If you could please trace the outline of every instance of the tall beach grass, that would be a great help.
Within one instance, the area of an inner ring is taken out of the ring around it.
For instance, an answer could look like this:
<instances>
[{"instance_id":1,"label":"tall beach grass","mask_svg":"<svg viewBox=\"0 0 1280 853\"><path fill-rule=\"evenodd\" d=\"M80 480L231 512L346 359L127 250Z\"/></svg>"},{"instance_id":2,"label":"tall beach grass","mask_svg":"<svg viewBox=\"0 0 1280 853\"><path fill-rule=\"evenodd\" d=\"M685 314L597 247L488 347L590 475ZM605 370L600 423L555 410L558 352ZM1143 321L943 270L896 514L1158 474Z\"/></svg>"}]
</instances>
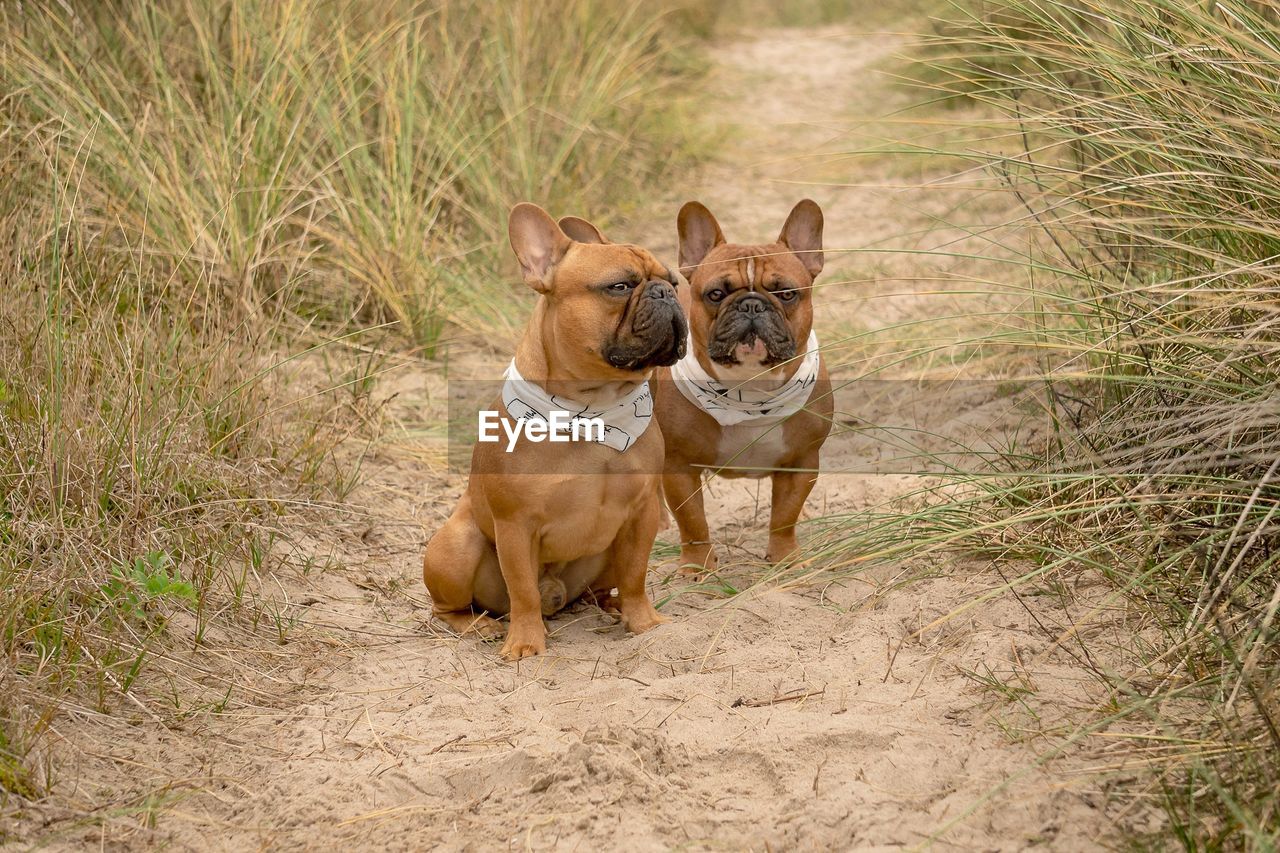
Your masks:
<instances>
[{"instance_id":1,"label":"tall beach grass","mask_svg":"<svg viewBox=\"0 0 1280 853\"><path fill-rule=\"evenodd\" d=\"M824 552L837 563L851 544L872 555L965 545L1019 569L1013 589L1099 573L1129 602L1131 671L1093 671L1105 694L1085 732L1109 725L1133 735L1132 766L1145 769L1123 794L1164 814L1164 826L1136 841L1159 848L1172 839L1188 849L1275 849L1280 839L1280 450L1280 10L1273 0L1002 0L957 4L933 45L936 95L988 102L1008 118L1002 130L1015 152L988 158L993 173L1025 203L1025 221L1042 232L1046 253L1036 259L1029 337L1046 383L1043 408L1051 425L1046 442L1017 448L1000 476L955 475L938 501L906 515L838 519Z\"/></svg>"}]
</instances>

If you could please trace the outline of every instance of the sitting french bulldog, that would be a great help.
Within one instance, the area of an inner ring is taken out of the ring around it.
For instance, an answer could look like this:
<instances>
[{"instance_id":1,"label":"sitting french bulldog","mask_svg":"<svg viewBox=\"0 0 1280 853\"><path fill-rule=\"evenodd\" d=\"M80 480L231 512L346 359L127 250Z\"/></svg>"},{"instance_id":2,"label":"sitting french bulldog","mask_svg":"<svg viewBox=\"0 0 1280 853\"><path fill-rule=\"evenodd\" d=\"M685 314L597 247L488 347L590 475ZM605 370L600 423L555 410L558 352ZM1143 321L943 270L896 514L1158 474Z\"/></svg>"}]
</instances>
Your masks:
<instances>
[{"instance_id":1,"label":"sitting french bulldog","mask_svg":"<svg viewBox=\"0 0 1280 853\"><path fill-rule=\"evenodd\" d=\"M676 298L677 277L651 254L639 246L610 243L590 222L573 217L556 222L538 206L523 202L509 213L509 237L526 283L540 295L493 407L514 443L478 442L474 447L467 489L451 516L427 543L423 572L436 615L457 631L496 636L502 629L492 616L511 615L501 655L510 661L546 652L545 618L584 595L615 603L627 630L642 633L665 621L647 597L645 582L649 558L661 517L659 484L664 448L648 381L657 367L673 365L685 352L688 325ZM601 422L604 428L576 441L534 441L559 417Z\"/></svg>"},{"instance_id":2,"label":"sitting french bulldog","mask_svg":"<svg viewBox=\"0 0 1280 853\"><path fill-rule=\"evenodd\" d=\"M775 242L764 245L728 244L716 219L706 207L694 200L684 204L677 218L680 270L692 286L680 296L691 329L687 353L673 367L660 371L656 401L666 452L663 481L664 497L680 528L682 572L714 571L718 565L704 510L702 475L711 471L725 477L772 478L771 519L767 558L777 563L798 551L795 525L817 477L819 452L831 429L833 405L829 378L813 327L813 282L823 267L822 239L823 215L817 203L806 199L795 205Z\"/></svg>"}]
</instances>

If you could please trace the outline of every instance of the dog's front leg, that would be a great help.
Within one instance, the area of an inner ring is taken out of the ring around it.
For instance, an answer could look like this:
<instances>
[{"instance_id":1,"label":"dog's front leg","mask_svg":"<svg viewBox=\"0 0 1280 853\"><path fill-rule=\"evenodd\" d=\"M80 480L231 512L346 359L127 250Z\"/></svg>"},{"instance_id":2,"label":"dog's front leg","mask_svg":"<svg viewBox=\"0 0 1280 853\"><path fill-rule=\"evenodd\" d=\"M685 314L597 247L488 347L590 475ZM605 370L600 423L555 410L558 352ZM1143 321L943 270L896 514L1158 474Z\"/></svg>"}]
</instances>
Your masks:
<instances>
[{"instance_id":1,"label":"dog's front leg","mask_svg":"<svg viewBox=\"0 0 1280 853\"><path fill-rule=\"evenodd\" d=\"M540 566L534 532L519 523L495 521L495 541L500 570L507 588L510 601L510 623L501 654L506 660L513 661L529 656L543 654L546 650L546 630L542 612L539 584Z\"/></svg>"},{"instance_id":2,"label":"dog's front leg","mask_svg":"<svg viewBox=\"0 0 1280 853\"><path fill-rule=\"evenodd\" d=\"M808 470L780 471L772 475L771 519L767 558L771 562L781 562L795 554L799 549L795 527L807 498L816 482L819 457L817 450L802 457L796 467Z\"/></svg>"},{"instance_id":3,"label":"dog's front leg","mask_svg":"<svg viewBox=\"0 0 1280 853\"><path fill-rule=\"evenodd\" d=\"M614 544L611 560L617 582L618 594L617 602L625 629L638 635L669 620L657 612L647 594L646 581L649 559L658 529L661 512L656 487L649 501L621 530Z\"/></svg>"},{"instance_id":4,"label":"dog's front leg","mask_svg":"<svg viewBox=\"0 0 1280 853\"><path fill-rule=\"evenodd\" d=\"M682 574L711 573L717 570L717 562L710 535L704 507L702 481L700 471L692 466L669 467L663 478L663 490L668 506L676 519L681 541L681 549L679 570Z\"/></svg>"}]
</instances>

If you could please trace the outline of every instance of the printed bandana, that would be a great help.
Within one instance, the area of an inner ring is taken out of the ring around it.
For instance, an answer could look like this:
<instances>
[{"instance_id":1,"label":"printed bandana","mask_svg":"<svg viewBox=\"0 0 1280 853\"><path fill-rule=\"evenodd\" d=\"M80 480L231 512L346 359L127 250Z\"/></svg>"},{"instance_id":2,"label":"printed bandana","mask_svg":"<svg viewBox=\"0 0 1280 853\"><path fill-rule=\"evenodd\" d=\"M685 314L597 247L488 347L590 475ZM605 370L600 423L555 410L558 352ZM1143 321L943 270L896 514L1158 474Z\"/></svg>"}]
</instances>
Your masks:
<instances>
[{"instance_id":1,"label":"printed bandana","mask_svg":"<svg viewBox=\"0 0 1280 853\"><path fill-rule=\"evenodd\" d=\"M686 398L709 414L723 426L731 426L750 421L763 424L784 420L804 408L816 383L819 367L819 347L816 333L811 331L801 362L795 373L782 387L772 390L751 388L751 381L729 385L710 376L700 365L690 341L686 356L671 368L672 380Z\"/></svg>"},{"instance_id":2,"label":"printed bandana","mask_svg":"<svg viewBox=\"0 0 1280 853\"><path fill-rule=\"evenodd\" d=\"M540 421L549 422L551 412L566 412L572 422L581 419L600 419L605 424L604 438L594 443L601 443L621 452L632 446L644 432L653 416L653 398L648 382L643 383L627 396L602 408L593 410L567 398L550 394L542 387L526 380L519 374L513 358L505 372L502 398L504 406L511 417L517 420ZM591 435L592 431L588 429L581 434Z\"/></svg>"}]
</instances>

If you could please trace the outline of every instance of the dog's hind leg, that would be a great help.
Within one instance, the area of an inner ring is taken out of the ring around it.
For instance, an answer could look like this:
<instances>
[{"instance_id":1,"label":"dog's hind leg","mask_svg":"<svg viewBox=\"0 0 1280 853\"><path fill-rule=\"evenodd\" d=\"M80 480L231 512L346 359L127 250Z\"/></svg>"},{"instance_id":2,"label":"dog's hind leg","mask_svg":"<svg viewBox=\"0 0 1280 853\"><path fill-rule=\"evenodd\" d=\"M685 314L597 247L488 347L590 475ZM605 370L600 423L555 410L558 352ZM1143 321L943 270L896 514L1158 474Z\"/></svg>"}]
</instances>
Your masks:
<instances>
[{"instance_id":1,"label":"dog's hind leg","mask_svg":"<svg viewBox=\"0 0 1280 853\"><path fill-rule=\"evenodd\" d=\"M478 575L484 573L489 563L497 564L493 546L476 525L471 513L469 496L464 496L451 516L428 542L423 561L423 578L432 599L434 614L459 633L473 632L483 636L496 636L502 633L501 625L477 608L475 600Z\"/></svg>"}]
</instances>

